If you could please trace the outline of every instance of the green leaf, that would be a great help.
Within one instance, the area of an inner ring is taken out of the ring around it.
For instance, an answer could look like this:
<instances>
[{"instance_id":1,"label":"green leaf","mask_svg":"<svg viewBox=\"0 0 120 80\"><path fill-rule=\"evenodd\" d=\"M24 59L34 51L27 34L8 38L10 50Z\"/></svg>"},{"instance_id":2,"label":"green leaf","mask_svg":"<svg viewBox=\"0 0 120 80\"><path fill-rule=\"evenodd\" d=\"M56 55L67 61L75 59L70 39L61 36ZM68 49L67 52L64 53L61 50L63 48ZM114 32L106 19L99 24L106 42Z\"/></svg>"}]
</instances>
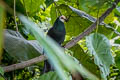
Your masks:
<instances>
[{"instance_id":1,"label":"green leaf","mask_svg":"<svg viewBox=\"0 0 120 80\"><path fill-rule=\"evenodd\" d=\"M120 16L120 6L116 7L116 9L114 11L117 16Z\"/></svg>"},{"instance_id":2,"label":"green leaf","mask_svg":"<svg viewBox=\"0 0 120 80\"><path fill-rule=\"evenodd\" d=\"M73 56L78 59L81 64L93 74L100 78L100 70L99 72L98 68L94 63L94 62L88 54L84 52L82 48L81 48L79 44L76 45L69 50L72 50L73 52ZM93 69L94 69L94 70L93 71Z\"/></svg>"},{"instance_id":3,"label":"green leaf","mask_svg":"<svg viewBox=\"0 0 120 80\"><path fill-rule=\"evenodd\" d=\"M35 11L36 12L40 9L40 5L42 5L44 1L45 0L21 0L22 3L25 7L27 14L31 15L35 15Z\"/></svg>"},{"instance_id":4,"label":"green leaf","mask_svg":"<svg viewBox=\"0 0 120 80\"><path fill-rule=\"evenodd\" d=\"M48 7L55 1L53 0L47 0L45 1L46 7Z\"/></svg>"},{"instance_id":5,"label":"green leaf","mask_svg":"<svg viewBox=\"0 0 120 80\"><path fill-rule=\"evenodd\" d=\"M12 30L6 29L5 32L5 36L4 34L5 39L4 44L4 48L8 53L10 55L16 59L20 61L23 61L31 59L35 57L40 56L43 51L43 49L39 44L38 46L38 42L35 40L27 40L24 38L23 37L20 33Z\"/></svg>"},{"instance_id":6,"label":"green leaf","mask_svg":"<svg viewBox=\"0 0 120 80\"><path fill-rule=\"evenodd\" d=\"M88 48L88 49L93 56L94 54L94 61L97 66L98 64L99 69L100 67L101 73L103 78L107 78L105 77L108 76L110 72L109 67L110 69L110 64L111 66L114 62L114 59L112 55L110 50L111 48L109 41L104 35L97 33L92 33L94 34L90 34L90 35L86 37L86 44Z\"/></svg>"},{"instance_id":7,"label":"green leaf","mask_svg":"<svg viewBox=\"0 0 120 80\"><path fill-rule=\"evenodd\" d=\"M116 54L115 61L118 69L120 70L120 52L117 52Z\"/></svg>"},{"instance_id":8,"label":"green leaf","mask_svg":"<svg viewBox=\"0 0 120 80\"><path fill-rule=\"evenodd\" d=\"M62 14L68 17L71 16L69 19L69 21L65 23L66 31L67 35L71 37L76 36L77 36L81 33L87 28L94 22L96 21L96 18L93 17L83 11L80 10L71 6L65 5L66 4L63 4L59 5L56 9L54 5L51 10L51 13L52 25L53 23L57 17L56 14L57 16L56 10L59 9L61 9L59 10L63 13ZM101 23L99 27L98 32L105 34L107 36L109 36L112 31L111 29L108 29L108 24L107 26L105 23ZM112 28L113 30L113 27L109 26L109 28ZM111 20L110 18L109 20Z\"/></svg>"},{"instance_id":9,"label":"green leaf","mask_svg":"<svg viewBox=\"0 0 120 80\"><path fill-rule=\"evenodd\" d=\"M61 80L57 74L55 73L57 72L49 72L47 73L46 73L41 76L40 77L38 80Z\"/></svg>"},{"instance_id":10,"label":"green leaf","mask_svg":"<svg viewBox=\"0 0 120 80\"><path fill-rule=\"evenodd\" d=\"M4 71L2 67L0 67L0 80L5 80L3 76L4 76Z\"/></svg>"},{"instance_id":11,"label":"green leaf","mask_svg":"<svg viewBox=\"0 0 120 80\"><path fill-rule=\"evenodd\" d=\"M79 3L78 7L82 10L90 14L94 14L94 16L98 16L97 15L98 10L104 9L105 10L111 6L112 0L78 0L79 2ZM105 11L100 11L103 12Z\"/></svg>"},{"instance_id":12,"label":"green leaf","mask_svg":"<svg viewBox=\"0 0 120 80\"><path fill-rule=\"evenodd\" d=\"M97 21L95 20L97 19L92 16L86 13L85 12L72 7L73 6L69 6L70 9L79 16L84 19L84 18L88 20L86 21L90 21L89 24L88 22L85 21L87 20L83 21L81 19L80 23L84 25L81 25L82 26L88 26L86 25L85 25L87 22L89 25L90 26L91 25L90 22L94 22ZM103 22L102 23L101 22L98 30L98 32L103 34L107 36L107 37L111 35L113 29L114 32L115 29L109 25ZM113 17L114 14L112 13L108 16L107 17L105 20L106 23L106 20L108 24L110 22L113 21L113 18L110 17ZM77 18L76 21L78 21ZM80 29L82 29L81 26ZM85 30L85 29L84 28L84 30ZM83 33L83 30L82 31Z\"/></svg>"},{"instance_id":13,"label":"green leaf","mask_svg":"<svg viewBox=\"0 0 120 80\"><path fill-rule=\"evenodd\" d=\"M54 24L54 22L56 19L57 18L57 14L55 13L56 11L56 7L54 7L53 4L50 11L51 19L51 23ZM53 15L54 15L54 16L53 17Z\"/></svg>"},{"instance_id":14,"label":"green leaf","mask_svg":"<svg viewBox=\"0 0 120 80\"><path fill-rule=\"evenodd\" d=\"M4 71L2 67L0 67L0 74L3 75L4 75Z\"/></svg>"},{"instance_id":15,"label":"green leaf","mask_svg":"<svg viewBox=\"0 0 120 80\"><path fill-rule=\"evenodd\" d=\"M2 77L0 77L0 80L6 80Z\"/></svg>"}]
</instances>

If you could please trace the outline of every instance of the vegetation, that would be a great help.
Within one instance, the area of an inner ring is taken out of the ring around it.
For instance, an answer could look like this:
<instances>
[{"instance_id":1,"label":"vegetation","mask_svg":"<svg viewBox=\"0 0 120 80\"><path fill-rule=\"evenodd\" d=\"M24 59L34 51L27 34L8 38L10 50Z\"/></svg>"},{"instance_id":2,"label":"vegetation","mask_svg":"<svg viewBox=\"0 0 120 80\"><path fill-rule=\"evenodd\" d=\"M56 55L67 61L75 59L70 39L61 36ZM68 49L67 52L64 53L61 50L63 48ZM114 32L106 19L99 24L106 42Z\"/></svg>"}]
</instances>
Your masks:
<instances>
[{"instance_id":1,"label":"vegetation","mask_svg":"<svg viewBox=\"0 0 120 80\"><path fill-rule=\"evenodd\" d=\"M6 80L4 79L11 80L120 80L120 23L120 0L0 0L0 80ZM66 35L65 40L61 47L48 36L46 34L48 30L52 27L54 22L59 15L63 15L67 17L67 21L65 24L66 31ZM43 73L44 60L48 59L54 67L55 71L51 71L47 73ZM47 50L46 51L46 55L43 55L43 49Z\"/></svg>"}]
</instances>

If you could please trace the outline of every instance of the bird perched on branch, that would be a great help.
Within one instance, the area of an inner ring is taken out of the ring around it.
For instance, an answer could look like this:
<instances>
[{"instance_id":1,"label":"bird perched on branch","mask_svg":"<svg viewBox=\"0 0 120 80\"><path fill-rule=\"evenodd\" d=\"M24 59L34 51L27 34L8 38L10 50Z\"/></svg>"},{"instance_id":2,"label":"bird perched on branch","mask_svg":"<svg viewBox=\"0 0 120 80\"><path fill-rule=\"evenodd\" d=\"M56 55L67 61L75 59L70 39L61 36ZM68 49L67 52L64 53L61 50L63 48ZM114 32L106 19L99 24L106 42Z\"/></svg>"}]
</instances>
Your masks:
<instances>
[{"instance_id":1,"label":"bird perched on branch","mask_svg":"<svg viewBox=\"0 0 120 80\"><path fill-rule=\"evenodd\" d=\"M47 31L49 32L46 34L49 36L54 40L60 45L64 42L65 37L66 33L64 22L68 21L67 20L66 17L62 15L63 16L58 17L54 23L53 27ZM44 62L44 66L43 73L48 72L52 70L53 70L53 68L48 61L49 60L45 60Z\"/></svg>"}]
</instances>

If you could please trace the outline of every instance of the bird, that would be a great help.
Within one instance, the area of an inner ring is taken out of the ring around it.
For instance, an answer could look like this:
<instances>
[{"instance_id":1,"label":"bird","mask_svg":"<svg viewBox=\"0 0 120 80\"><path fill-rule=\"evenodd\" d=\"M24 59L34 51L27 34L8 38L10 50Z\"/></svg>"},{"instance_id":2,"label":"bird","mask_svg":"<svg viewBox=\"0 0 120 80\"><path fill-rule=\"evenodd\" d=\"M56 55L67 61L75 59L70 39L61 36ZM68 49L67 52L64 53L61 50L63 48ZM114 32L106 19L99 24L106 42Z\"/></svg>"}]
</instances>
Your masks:
<instances>
[{"instance_id":1,"label":"bird","mask_svg":"<svg viewBox=\"0 0 120 80\"><path fill-rule=\"evenodd\" d=\"M61 45L64 41L66 33L66 31L64 23L65 22L67 21L66 17L63 15L62 15L58 17L55 21L53 25L53 27L48 30L47 35L57 42L60 46L61 46ZM54 69L52 65L51 66L48 60L45 60L44 63L43 73L50 72L48 71L53 71Z\"/></svg>"}]
</instances>

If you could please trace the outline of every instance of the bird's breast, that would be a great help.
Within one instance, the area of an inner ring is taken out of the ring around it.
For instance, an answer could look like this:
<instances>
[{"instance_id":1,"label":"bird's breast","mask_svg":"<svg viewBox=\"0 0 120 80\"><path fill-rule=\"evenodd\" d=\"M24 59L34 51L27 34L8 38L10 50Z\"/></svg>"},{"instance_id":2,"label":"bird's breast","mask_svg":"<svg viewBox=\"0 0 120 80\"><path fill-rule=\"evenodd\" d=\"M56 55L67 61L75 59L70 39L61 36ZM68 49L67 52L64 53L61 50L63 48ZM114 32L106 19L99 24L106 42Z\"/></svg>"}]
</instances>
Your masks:
<instances>
[{"instance_id":1,"label":"bird's breast","mask_svg":"<svg viewBox=\"0 0 120 80\"><path fill-rule=\"evenodd\" d=\"M58 43L61 44L63 42L64 42L66 32L64 31L54 31L50 34L48 35Z\"/></svg>"}]
</instances>

